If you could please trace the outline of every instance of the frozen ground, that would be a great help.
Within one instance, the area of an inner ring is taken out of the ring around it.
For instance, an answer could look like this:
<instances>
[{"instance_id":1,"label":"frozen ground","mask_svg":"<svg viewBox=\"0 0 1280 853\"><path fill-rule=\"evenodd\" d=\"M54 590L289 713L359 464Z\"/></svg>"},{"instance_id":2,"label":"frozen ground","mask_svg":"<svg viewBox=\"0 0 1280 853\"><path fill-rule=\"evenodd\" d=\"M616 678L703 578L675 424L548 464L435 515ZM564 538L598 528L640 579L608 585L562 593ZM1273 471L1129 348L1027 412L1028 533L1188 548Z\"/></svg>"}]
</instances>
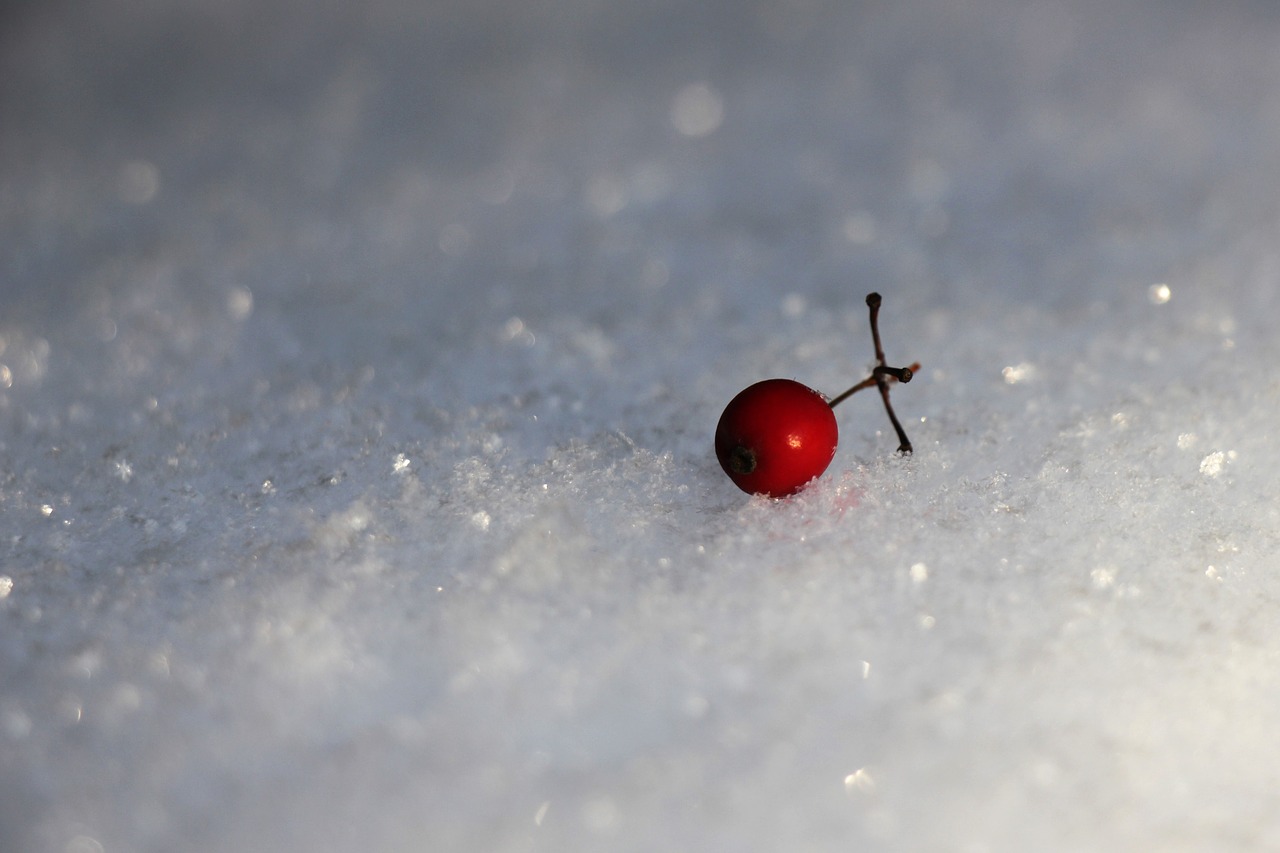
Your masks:
<instances>
[{"instance_id":1,"label":"frozen ground","mask_svg":"<svg viewBox=\"0 0 1280 853\"><path fill-rule=\"evenodd\" d=\"M1280 9L1267 2L908 0L877 2L178 2L29 0L5 7L0 30L0 850L11 853L319 851L1242 851L1280 847L1280 464L1275 443L1280 265ZM844 439L828 476L788 502L746 498L720 473L709 446L719 409L746 383L778 374L833 392L862 377L871 357L862 296L879 289L890 361L923 361L918 381L894 393L918 452L902 460L876 400L856 398L838 411Z\"/></svg>"}]
</instances>

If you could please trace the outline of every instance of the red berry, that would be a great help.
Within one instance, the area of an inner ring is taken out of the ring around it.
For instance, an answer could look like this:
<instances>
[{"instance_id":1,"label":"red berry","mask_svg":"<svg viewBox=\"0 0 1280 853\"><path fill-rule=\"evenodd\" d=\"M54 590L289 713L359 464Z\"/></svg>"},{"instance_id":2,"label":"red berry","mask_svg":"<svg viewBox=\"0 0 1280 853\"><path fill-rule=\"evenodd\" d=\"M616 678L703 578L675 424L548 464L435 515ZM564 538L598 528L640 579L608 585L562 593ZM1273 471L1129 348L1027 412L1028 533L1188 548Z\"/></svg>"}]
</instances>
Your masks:
<instances>
[{"instance_id":1,"label":"red berry","mask_svg":"<svg viewBox=\"0 0 1280 853\"><path fill-rule=\"evenodd\" d=\"M793 494L826 470L835 455L838 438L837 424L828 400L816 391L796 381L785 379L770 379L751 385L732 399L721 416L715 435L715 451L722 467L731 480L745 492L763 494L776 498Z\"/></svg>"},{"instance_id":2,"label":"red berry","mask_svg":"<svg viewBox=\"0 0 1280 853\"><path fill-rule=\"evenodd\" d=\"M774 379L757 383L740 392L724 410L716 430L715 450L723 470L745 492L780 498L794 493L825 471L834 457L839 432L831 409L857 392L876 387L899 440L899 453L911 455L913 448L890 403L891 383L909 383L920 366L918 362L904 368L887 366L878 328L878 313L883 299L874 291L865 297L877 363L870 375L831 400L794 380Z\"/></svg>"}]
</instances>

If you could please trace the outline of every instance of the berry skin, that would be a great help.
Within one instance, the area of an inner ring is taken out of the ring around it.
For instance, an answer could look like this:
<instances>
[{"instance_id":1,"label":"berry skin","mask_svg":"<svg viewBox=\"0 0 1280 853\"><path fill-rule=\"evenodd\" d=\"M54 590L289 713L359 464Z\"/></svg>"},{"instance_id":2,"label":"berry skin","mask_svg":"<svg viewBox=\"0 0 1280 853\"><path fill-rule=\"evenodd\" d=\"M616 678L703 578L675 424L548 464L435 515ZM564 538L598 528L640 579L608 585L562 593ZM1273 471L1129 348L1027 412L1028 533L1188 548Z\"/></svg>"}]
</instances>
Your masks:
<instances>
[{"instance_id":1,"label":"berry skin","mask_svg":"<svg viewBox=\"0 0 1280 853\"><path fill-rule=\"evenodd\" d=\"M715 451L722 468L734 483L745 492L779 498L794 494L826 470L834 456L838 440L838 427L830 404L820 393L798 382L787 379L769 379L749 386L732 399L721 416L715 435Z\"/></svg>"}]
</instances>

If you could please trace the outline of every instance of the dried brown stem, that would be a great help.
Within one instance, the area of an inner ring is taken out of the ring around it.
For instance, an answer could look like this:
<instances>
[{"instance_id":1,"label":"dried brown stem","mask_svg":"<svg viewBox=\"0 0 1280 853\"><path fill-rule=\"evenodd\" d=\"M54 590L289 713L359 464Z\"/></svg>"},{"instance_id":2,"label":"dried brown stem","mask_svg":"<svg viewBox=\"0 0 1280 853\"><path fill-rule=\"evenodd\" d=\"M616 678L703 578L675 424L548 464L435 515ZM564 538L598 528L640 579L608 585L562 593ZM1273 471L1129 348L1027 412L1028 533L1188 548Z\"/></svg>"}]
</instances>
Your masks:
<instances>
[{"instance_id":1,"label":"dried brown stem","mask_svg":"<svg viewBox=\"0 0 1280 853\"><path fill-rule=\"evenodd\" d=\"M899 452L908 454L913 452L912 445L894 411L890 400L889 391L891 384L895 381L903 383L910 382L915 372L921 368L918 362L906 368L897 368L886 365L885 358L878 326L878 314L882 299L879 294L872 292L865 298L869 309L869 317L875 351L876 365L870 376L830 400L829 404L832 408L859 391L875 386L879 389L881 397L887 413L900 441Z\"/></svg>"}]
</instances>

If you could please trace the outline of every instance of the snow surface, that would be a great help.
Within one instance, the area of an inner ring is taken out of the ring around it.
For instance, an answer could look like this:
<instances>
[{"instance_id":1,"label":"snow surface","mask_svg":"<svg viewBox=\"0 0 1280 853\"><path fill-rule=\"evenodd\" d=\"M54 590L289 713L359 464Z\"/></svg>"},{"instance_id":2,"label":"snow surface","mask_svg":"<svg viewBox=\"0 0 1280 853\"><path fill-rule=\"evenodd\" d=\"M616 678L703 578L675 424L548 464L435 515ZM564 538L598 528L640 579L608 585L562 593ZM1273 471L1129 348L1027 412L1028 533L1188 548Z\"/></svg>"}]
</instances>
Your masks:
<instances>
[{"instance_id":1,"label":"snow surface","mask_svg":"<svg viewBox=\"0 0 1280 853\"><path fill-rule=\"evenodd\" d=\"M0 851L73 853L282 851L1230 851L1280 848L1280 462L1271 436L1280 404L1275 327L1280 297L1280 7L1246 0L932 0L739 2L196 0L25 0L0 15ZM889 361L925 365L894 397L917 451L903 459L873 393L838 409L843 442L828 474L794 500L744 497L720 472L709 445L720 407L752 380L787 375L832 394L864 376L872 357L863 296L878 289Z\"/></svg>"}]
</instances>

